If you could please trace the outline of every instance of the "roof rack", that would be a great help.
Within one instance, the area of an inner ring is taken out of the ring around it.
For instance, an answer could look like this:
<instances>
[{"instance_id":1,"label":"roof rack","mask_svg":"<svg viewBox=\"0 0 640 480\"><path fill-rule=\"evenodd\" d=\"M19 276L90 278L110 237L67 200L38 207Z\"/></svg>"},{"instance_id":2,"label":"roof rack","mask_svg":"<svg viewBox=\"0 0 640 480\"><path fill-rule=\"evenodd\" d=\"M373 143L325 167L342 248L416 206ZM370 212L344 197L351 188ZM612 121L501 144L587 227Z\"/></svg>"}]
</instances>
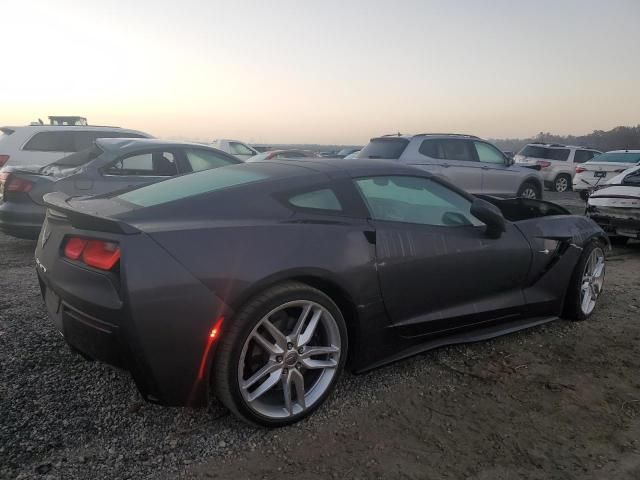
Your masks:
<instances>
[{"instance_id":1,"label":"roof rack","mask_svg":"<svg viewBox=\"0 0 640 480\"><path fill-rule=\"evenodd\" d=\"M468 138L479 139L479 137L474 135L467 134L453 133L421 133L414 136L452 136L457 137Z\"/></svg>"}]
</instances>

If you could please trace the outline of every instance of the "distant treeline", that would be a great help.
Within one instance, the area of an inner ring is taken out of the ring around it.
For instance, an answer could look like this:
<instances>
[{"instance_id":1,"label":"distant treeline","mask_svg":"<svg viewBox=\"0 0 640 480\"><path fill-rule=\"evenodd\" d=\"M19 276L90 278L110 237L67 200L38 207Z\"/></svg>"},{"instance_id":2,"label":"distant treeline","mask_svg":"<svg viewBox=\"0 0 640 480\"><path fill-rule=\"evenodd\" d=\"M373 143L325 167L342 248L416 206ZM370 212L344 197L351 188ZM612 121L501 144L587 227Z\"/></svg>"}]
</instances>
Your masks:
<instances>
[{"instance_id":1,"label":"distant treeline","mask_svg":"<svg viewBox=\"0 0 640 480\"><path fill-rule=\"evenodd\" d=\"M541 132L534 137L523 139L491 139L492 142L504 151L518 152L526 143L536 142L553 143L591 147L601 151L606 151L624 149L640 149L640 125L633 127L618 126L608 131L596 130L589 134L580 136L562 136L549 133Z\"/></svg>"}]
</instances>

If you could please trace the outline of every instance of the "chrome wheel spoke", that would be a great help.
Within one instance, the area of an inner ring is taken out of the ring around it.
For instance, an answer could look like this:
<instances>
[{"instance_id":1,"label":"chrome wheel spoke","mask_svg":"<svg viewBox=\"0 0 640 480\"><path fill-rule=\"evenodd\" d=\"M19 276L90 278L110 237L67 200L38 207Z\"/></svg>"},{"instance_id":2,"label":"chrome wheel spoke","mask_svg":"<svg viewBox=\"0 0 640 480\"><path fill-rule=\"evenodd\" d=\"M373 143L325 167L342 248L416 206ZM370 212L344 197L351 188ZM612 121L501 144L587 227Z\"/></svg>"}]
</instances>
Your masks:
<instances>
[{"instance_id":1,"label":"chrome wheel spoke","mask_svg":"<svg viewBox=\"0 0 640 480\"><path fill-rule=\"evenodd\" d=\"M304 352L300 356L300 358L303 359L309 358L313 356L339 353L340 349L334 346L324 347L318 346L309 347L305 348Z\"/></svg>"},{"instance_id":2,"label":"chrome wheel spoke","mask_svg":"<svg viewBox=\"0 0 640 480\"><path fill-rule=\"evenodd\" d=\"M314 334L319 321L324 311L317 309L313 314L307 326L304 330L300 335L297 342L298 346L304 346L310 341Z\"/></svg>"},{"instance_id":3,"label":"chrome wheel spoke","mask_svg":"<svg viewBox=\"0 0 640 480\"><path fill-rule=\"evenodd\" d=\"M337 361L333 359L325 360L319 360L311 359L307 358L302 360L302 365L306 368L311 370L314 369L332 369L337 367Z\"/></svg>"},{"instance_id":4,"label":"chrome wheel spoke","mask_svg":"<svg viewBox=\"0 0 640 480\"><path fill-rule=\"evenodd\" d=\"M282 369L281 365L275 362L270 362L265 365L248 379L241 384L243 389L249 389L259 381L268 375L274 372L278 371Z\"/></svg>"},{"instance_id":5,"label":"chrome wheel spoke","mask_svg":"<svg viewBox=\"0 0 640 480\"><path fill-rule=\"evenodd\" d=\"M282 376L282 382L284 402L284 406L288 413L288 415L293 415L293 408L291 386L291 372L286 375Z\"/></svg>"},{"instance_id":6,"label":"chrome wheel spoke","mask_svg":"<svg viewBox=\"0 0 640 480\"><path fill-rule=\"evenodd\" d=\"M280 371L273 371L265 381L254 391L248 394L248 402L253 402L254 401L270 390L276 385L277 385L281 376Z\"/></svg>"},{"instance_id":7,"label":"chrome wheel spoke","mask_svg":"<svg viewBox=\"0 0 640 480\"><path fill-rule=\"evenodd\" d=\"M255 332L252 338L266 351L274 355L283 354L284 350L281 346L272 343L267 340L264 336L257 332Z\"/></svg>"},{"instance_id":8,"label":"chrome wheel spoke","mask_svg":"<svg viewBox=\"0 0 640 480\"><path fill-rule=\"evenodd\" d=\"M290 372L290 377L295 389L297 402L303 410L306 408L305 399L305 395L304 378L302 374L299 370L295 369Z\"/></svg>"},{"instance_id":9,"label":"chrome wheel spoke","mask_svg":"<svg viewBox=\"0 0 640 480\"><path fill-rule=\"evenodd\" d=\"M306 319L313 308L313 304L308 304L303 308L301 313L293 330L292 335L294 337L298 337L301 333L305 323Z\"/></svg>"},{"instance_id":10,"label":"chrome wheel spoke","mask_svg":"<svg viewBox=\"0 0 640 480\"><path fill-rule=\"evenodd\" d=\"M287 343L286 336L276 327L267 319L264 319L262 324L269 333L274 339L276 343L276 345L282 349L283 352L286 347Z\"/></svg>"}]
</instances>

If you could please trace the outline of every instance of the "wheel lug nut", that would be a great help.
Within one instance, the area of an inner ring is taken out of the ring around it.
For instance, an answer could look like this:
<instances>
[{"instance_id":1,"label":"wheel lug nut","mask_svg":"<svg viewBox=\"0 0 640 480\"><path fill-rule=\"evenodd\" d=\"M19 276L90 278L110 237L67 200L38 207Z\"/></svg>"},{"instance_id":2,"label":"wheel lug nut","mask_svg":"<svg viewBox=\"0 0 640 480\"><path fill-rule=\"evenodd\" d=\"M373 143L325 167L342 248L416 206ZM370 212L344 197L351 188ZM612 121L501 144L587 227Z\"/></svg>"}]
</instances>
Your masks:
<instances>
[{"instance_id":1,"label":"wheel lug nut","mask_svg":"<svg viewBox=\"0 0 640 480\"><path fill-rule=\"evenodd\" d=\"M281 356L277 356L276 359L277 362L280 363L283 361L283 357Z\"/></svg>"},{"instance_id":2,"label":"wheel lug nut","mask_svg":"<svg viewBox=\"0 0 640 480\"><path fill-rule=\"evenodd\" d=\"M287 370L286 368L282 370L283 375L287 375L288 373L288 368Z\"/></svg>"},{"instance_id":3,"label":"wheel lug nut","mask_svg":"<svg viewBox=\"0 0 640 480\"><path fill-rule=\"evenodd\" d=\"M305 348L301 347L298 349L298 353L301 354L303 353L304 349Z\"/></svg>"},{"instance_id":4,"label":"wheel lug nut","mask_svg":"<svg viewBox=\"0 0 640 480\"><path fill-rule=\"evenodd\" d=\"M287 342L287 347L289 350L293 349L293 344L289 342L288 344Z\"/></svg>"},{"instance_id":5,"label":"wheel lug nut","mask_svg":"<svg viewBox=\"0 0 640 480\"><path fill-rule=\"evenodd\" d=\"M299 369L300 369L302 365L300 364L302 363L297 363L296 367Z\"/></svg>"}]
</instances>

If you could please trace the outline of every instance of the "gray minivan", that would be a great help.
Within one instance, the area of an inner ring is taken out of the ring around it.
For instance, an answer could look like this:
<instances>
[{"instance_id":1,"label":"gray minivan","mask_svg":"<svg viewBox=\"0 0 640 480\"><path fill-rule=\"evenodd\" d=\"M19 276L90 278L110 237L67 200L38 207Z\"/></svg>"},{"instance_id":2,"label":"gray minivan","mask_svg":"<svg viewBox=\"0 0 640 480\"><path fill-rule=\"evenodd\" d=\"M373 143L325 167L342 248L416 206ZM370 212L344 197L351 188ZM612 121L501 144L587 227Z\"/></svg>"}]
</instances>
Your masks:
<instances>
[{"instance_id":1,"label":"gray minivan","mask_svg":"<svg viewBox=\"0 0 640 480\"><path fill-rule=\"evenodd\" d=\"M542 198L543 186L542 176L536 169L514 165L514 161L492 144L475 136L455 134L431 134L405 135L397 134L372 138L367 146L358 154L358 158L370 158L395 159L405 164L412 165L444 178L459 187L473 194L481 194L508 197Z\"/></svg>"}]
</instances>

